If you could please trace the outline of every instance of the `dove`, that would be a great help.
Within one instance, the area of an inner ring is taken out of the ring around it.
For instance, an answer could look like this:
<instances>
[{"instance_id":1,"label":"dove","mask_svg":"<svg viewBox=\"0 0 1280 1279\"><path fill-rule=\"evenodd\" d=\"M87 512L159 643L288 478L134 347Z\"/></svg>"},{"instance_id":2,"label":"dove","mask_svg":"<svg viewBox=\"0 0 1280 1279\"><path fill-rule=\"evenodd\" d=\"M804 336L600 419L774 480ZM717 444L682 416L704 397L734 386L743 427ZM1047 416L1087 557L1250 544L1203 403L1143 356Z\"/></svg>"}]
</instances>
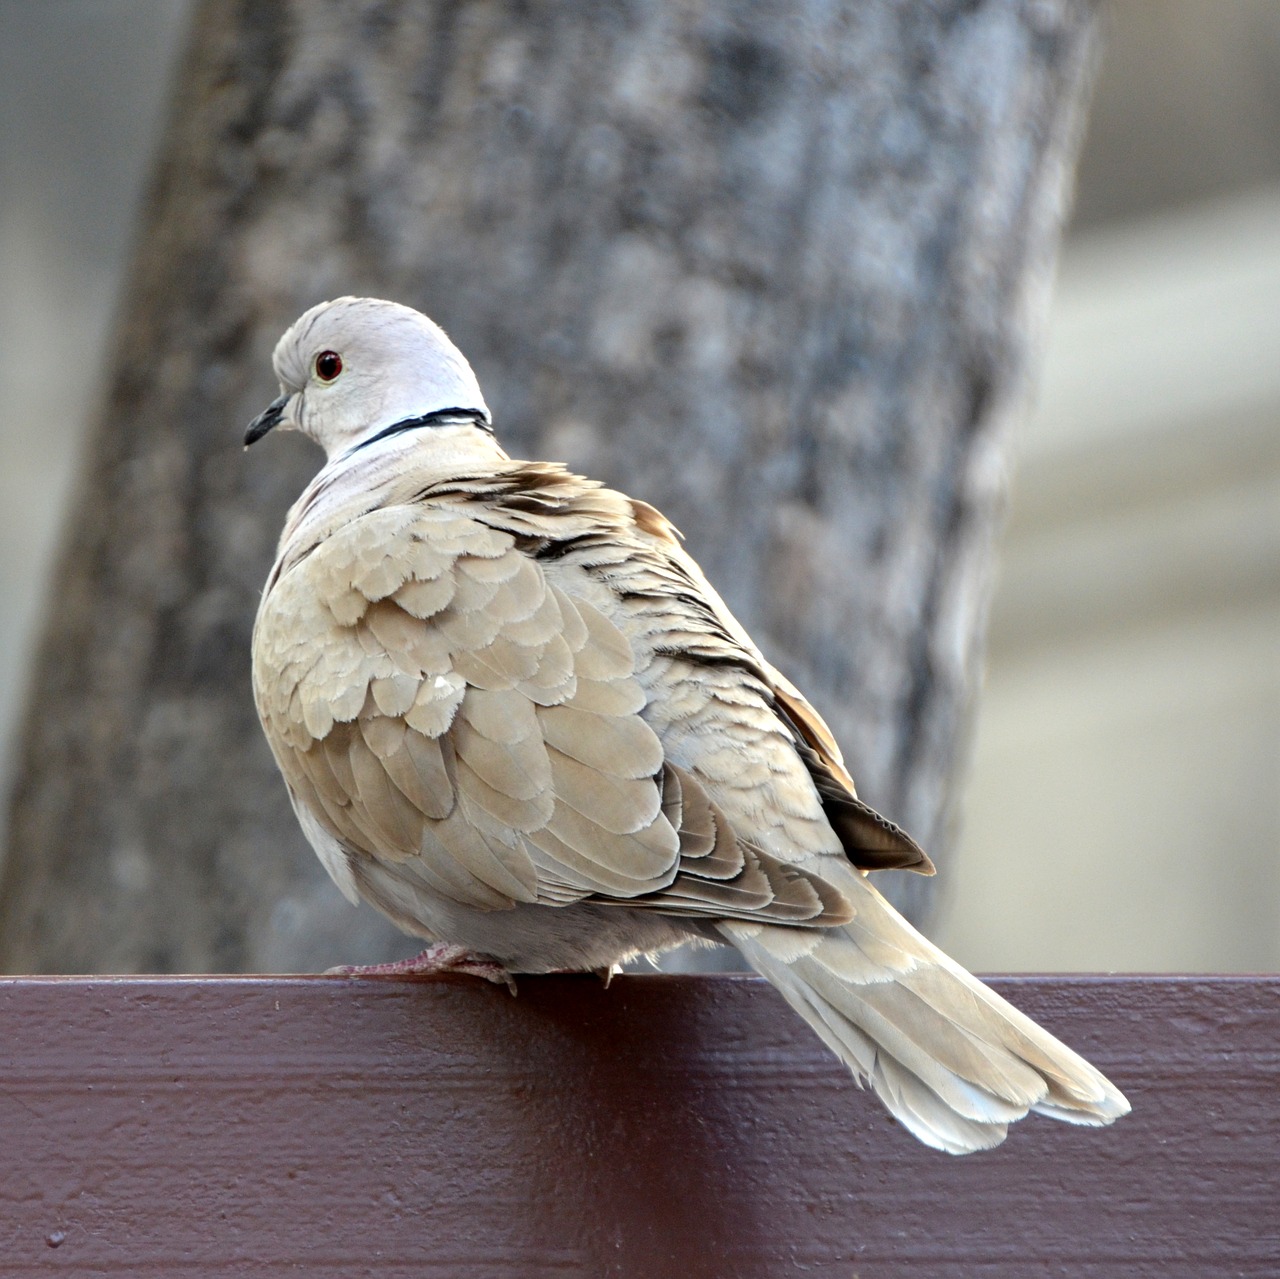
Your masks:
<instances>
[{"instance_id":1,"label":"dove","mask_svg":"<svg viewBox=\"0 0 1280 1279\"><path fill-rule=\"evenodd\" d=\"M1108 1124L1130 1107L1105 1076L960 967L907 923L868 881L869 872L893 867L933 873L928 855L898 827L859 800L837 743L817 711L760 652L657 509L552 463L512 459L499 444L474 371L439 326L413 309L383 300L345 297L310 308L282 336L272 358L281 393L247 428L246 447L274 429L302 431L328 458L288 514L256 618L252 650L255 705L303 831L338 888L352 901L366 900L429 946L395 971L460 971L509 982L510 975L601 969L689 942L734 946L912 1135L954 1154L995 1146L1028 1111L1083 1125Z\"/></svg>"}]
</instances>

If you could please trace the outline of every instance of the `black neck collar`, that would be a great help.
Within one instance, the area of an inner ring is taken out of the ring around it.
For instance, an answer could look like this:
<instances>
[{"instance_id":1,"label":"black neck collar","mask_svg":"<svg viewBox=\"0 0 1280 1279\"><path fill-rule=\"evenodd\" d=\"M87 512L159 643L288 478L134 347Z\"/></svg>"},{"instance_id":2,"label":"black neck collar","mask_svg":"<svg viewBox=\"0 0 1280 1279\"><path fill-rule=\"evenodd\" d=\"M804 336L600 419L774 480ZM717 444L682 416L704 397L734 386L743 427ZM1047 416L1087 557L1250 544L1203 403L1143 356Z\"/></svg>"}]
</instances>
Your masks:
<instances>
[{"instance_id":1,"label":"black neck collar","mask_svg":"<svg viewBox=\"0 0 1280 1279\"><path fill-rule=\"evenodd\" d=\"M491 433L492 427L486 414L478 410L454 407L434 411L428 414L403 419L388 426L347 451L347 457L382 440L401 433L422 428L431 428L440 426L469 424Z\"/></svg>"}]
</instances>

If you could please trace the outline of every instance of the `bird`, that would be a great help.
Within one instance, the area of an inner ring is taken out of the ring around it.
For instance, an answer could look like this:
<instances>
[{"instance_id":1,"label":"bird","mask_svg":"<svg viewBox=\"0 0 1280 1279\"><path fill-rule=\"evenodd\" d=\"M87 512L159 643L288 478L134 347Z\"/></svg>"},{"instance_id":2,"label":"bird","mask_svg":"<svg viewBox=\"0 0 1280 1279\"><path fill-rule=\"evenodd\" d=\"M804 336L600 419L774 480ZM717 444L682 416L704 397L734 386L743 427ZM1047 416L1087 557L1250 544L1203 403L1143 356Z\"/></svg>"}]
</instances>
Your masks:
<instances>
[{"instance_id":1,"label":"bird","mask_svg":"<svg viewBox=\"0 0 1280 1279\"><path fill-rule=\"evenodd\" d=\"M861 801L829 727L794 685L765 658L657 509L552 462L513 460L499 444L475 372L443 330L419 311L384 299L341 297L310 308L280 337L272 359L281 394L247 427L245 448L273 430L297 430L321 446L328 459L289 511L254 623L252 669L255 705L302 830L337 887L353 902L365 899L427 947L382 971L467 973L510 984L512 974L602 970L690 942L734 946L914 1137L955 1155L995 1146L1029 1112L1082 1125L1104 1125L1129 1112L1128 1101L1098 1070L980 982L913 928L868 881L886 867L933 873L931 859L902 829Z\"/></svg>"}]
</instances>

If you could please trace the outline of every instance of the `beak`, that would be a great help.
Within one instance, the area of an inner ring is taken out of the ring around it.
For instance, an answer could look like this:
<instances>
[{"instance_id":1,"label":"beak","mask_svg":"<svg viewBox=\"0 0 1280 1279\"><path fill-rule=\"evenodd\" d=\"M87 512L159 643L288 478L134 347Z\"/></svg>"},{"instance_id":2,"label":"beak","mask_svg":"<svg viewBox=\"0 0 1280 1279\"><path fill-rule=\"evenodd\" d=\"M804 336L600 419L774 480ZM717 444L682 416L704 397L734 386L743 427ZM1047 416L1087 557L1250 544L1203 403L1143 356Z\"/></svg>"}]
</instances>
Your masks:
<instances>
[{"instance_id":1,"label":"beak","mask_svg":"<svg viewBox=\"0 0 1280 1279\"><path fill-rule=\"evenodd\" d=\"M249 424L244 439L244 444L246 448L258 441L281 422L286 405L291 397L287 394L282 394L275 400Z\"/></svg>"}]
</instances>

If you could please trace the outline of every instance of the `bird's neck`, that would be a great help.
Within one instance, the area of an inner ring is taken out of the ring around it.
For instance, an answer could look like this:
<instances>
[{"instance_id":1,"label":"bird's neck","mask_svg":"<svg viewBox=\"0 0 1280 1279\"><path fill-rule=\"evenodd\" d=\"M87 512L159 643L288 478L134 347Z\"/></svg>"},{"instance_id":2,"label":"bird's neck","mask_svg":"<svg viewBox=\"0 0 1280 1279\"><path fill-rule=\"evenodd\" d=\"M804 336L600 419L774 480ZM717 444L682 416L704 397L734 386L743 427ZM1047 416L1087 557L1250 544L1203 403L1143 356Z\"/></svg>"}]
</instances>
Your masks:
<instances>
[{"instance_id":1,"label":"bird's neck","mask_svg":"<svg viewBox=\"0 0 1280 1279\"><path fill-rule=\"evenodd\" d=\"M314 477L289 512L280 540L278 570L289 557L300 554L349 520L374 507L405 501L427 486L451 477L485 471L510 459L489 430L463 418L444 425L426 422L420 426L379 432L332 458Z\"/></svg>"},{"instance_id":2,"label":"bird's neck","mask_svg":"<svg viewBox=\"0 0 1280 1279\"><path fill-rule=\"evenodd\" d=\"M330 462L337 457L349 457L359 451L379 446L394 437L415 432L437 432L450 427L473 427L491 436L492 432L487 413L480 410L458 407L449 407L401 418L381 427L371 428L350 444L331 449L329 453Z\"/></svg>"}]
</instances>

